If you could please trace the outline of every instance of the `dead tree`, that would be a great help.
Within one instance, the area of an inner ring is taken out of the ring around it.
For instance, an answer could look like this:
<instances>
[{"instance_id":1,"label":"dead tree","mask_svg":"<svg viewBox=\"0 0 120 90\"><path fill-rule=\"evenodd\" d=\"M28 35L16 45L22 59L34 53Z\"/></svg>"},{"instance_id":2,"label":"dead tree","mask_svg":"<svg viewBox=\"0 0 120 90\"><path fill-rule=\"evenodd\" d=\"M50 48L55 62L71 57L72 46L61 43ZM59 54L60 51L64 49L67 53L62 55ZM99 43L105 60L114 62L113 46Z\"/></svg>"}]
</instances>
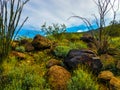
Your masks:
<instances>
[{"instance_id":1,"label":"dead tree","mask_svg":"<svg viewBox=\"0 0 120 90\"><path fill-rule=\"evenodd\" d=\"M92 31L91 33L94 38L94 43L97 49L98 54L106 53L109 46L109 39L108 35L107 35L109 31L107 32L105 32L104 28L106 27L106 23L105 18L106 20L106 14L107 16L110 12L111 10L113 13L113 17L111 21L114 21L116 18L116 14L119 8L119 0L94 0L95 4L97 5L98 11L99 16L93 15L95 20L95 22L94 22L97 26L97 27L98 32L96 36ZM86 18L85 18L78 16L71 16L69 19L73 17L79 18L80 19L84 22L88 29L89 30L94 30L94 27L93 27L91 22ZM115 10L115 4L117 4L117 8ZM113 22L111 26L115 23Z\"/></svg>"}]
</instances>

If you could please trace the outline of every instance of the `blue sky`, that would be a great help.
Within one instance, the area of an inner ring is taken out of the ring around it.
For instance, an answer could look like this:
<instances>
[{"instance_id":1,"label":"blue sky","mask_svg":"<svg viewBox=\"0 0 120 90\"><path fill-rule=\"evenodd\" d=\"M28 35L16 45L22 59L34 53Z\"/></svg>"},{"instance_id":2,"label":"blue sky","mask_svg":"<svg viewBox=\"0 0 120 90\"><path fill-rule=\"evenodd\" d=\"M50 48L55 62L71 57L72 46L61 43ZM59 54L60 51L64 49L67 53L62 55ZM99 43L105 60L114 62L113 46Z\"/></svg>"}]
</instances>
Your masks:
<instances>
[{"instance_id":1,"label":"blue sky","mask_svg":"<svg viewBox=\"0 0 120 90\"><path fill-rule=\"evenodd\" d=\"M96 14L97 17L98 15L97 8L94 2L92 1L94 0L30 0L26 5L24 8L22 15L21 21L26 17L28 16L29 18L27 22L25 24L23 28L24 29L32 30L36 30L39 31L41 27L46 21L47 25L51 25L52 23L56 23L63 24L63 23L68 27L66 28L73 28L71 27L76 28L76 26L78 30L74 30L79 32L81 32L79 31L86 30L86 28L84 27L82 28L83 24L84 25L82 21L81 20L76 18L72 18L68 20L68 19L70 16L74 16L75 15L84 17L91 21L93 21L93 17L92 14ZM106 17L106 21L107 21L111 20L112 16L112 12L110 12ZM120 17L120 10L118 14L117 12L117 18ZM69 29L71 30L73 29Z\"/></svg>"}]
</instances>

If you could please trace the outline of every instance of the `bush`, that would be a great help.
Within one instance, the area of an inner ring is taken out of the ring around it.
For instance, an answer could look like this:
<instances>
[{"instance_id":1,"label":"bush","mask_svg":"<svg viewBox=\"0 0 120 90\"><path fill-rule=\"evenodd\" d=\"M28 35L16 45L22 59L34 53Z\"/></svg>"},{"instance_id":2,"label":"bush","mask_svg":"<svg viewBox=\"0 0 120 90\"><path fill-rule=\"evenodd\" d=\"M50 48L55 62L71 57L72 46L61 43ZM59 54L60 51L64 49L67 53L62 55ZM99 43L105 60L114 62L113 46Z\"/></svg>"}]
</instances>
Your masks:
<instances>
[{"instance_id":1,"label":"bush","mask_svg":"<svg viewBox=\"0 0 120 90\"><path fill-rule=\"evenodd\" d=\"M66 28L65 24L59 24L61 25L57 24L54 24L53 22L52 26L48 26L47 28L46 23L43 23L45 24L41 26L43 32L47 35L52 35L56 37L58 34L66 32Z\"/></svg>"},{"instance_id":2,"label":"bush","mask_svg":"<svg viewBox=\"0 0 120 90\"><path fill-rule=\"evenodd\" d=\"M25 52L25 47L23 46L17 46L15 49L16 51L21 52Z\"/></svg>"},{"instance_id":3,"label":"bush","mask_svg":"<svg viewBox=\"0 0 120 90\"><path fill-rule=\"evenodd\" d=\"M87 44L81 41L77 42L79 41L72 43L69 44L72 49L86 49L87 48Z\"/></svg>"},{"instance_id":4,"label":"bush","mask_svg":"<svg viewBox=\"0 0 120 90\"><path fill-rule=\"evenodd\" d=\"M86 70L79 67L78 69L73 72L73 75L70 82L68 84L68 90L98 90L98 85L92 75L93 74L91 74Z\"/></svg>"},{"instance_id":5,"label":"bush","mask_svg":"<svg viewBox=\"0 0 120 90\"><path fill-rule=\"evenodd\" d=\"M15 73L16 69L13 74L12 72L10 77L9 75L10 80L11 79L10 83L5 86L4 90L32 90L30 89L35 90L44 90L45 84L45 79L44 78L39 76L38 74L34 73L26 73L26 74L22 76L22 73L21 75L19 70L19 73L17 70L18 74Z\"/></svg>"},{"instance_id":6,"label":"bush","mask_svg":"<svg viewBox=\"0 0 120 90\"><path fill-rule=\"evenodd\" d=\"M57 46L56 48L55 46L54 52L56 56L61 57L66 57L66 56L71 48L67 46Z\"/></svg>"},{"instance_id":7,"label":"bush","mask_svg":"<svg viewBox=\"0 0 120 90\"><path fill-rule=\"evenodd\" d=\"M13 66L9 65L10 63L5 62L4 64L4 66L7 65L9 68L12 68L8 70L6 69L6 66L5 69L7 72L4 72L4 74L1 75L1 80L0 81L1 86L0 86L0 90L49 90L49 87L48 84L46 82L43 76L45 72L44 71L41 71L41 67L40 66L35 64L36 65L30 66L28 64L22 64L18 66L14 66L11 61L11 63ZM17 64L16 62L15 64Z\"/></svg>"},{"instance_id":8,"label":"bush","mask_svg":"<svg viewBox=\"0 0 120 90\"><path fill-rule=\"evenodd\" d=\"M119 37L120 35L120 24L114 24L113 26L109 25L111 26L106 27L106 31L110 33L107 33L110 35L108 36L115 37Z\"/></svg>"}]
</instances>

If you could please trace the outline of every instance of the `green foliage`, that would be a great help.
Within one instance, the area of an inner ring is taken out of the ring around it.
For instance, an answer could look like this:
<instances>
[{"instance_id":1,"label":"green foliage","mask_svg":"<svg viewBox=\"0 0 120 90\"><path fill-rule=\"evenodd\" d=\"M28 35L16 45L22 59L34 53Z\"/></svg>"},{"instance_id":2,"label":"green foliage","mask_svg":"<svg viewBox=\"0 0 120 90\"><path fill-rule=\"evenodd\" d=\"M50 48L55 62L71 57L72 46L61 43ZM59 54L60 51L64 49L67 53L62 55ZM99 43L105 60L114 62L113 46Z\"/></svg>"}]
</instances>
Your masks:
<instances>
[{"instance_id":1,"label":"green foliage","mask_svg":"<svg viewBox=\"0 0 120 90\"><path fill-rule=\"evenodd\" d=\"M115 38L111 38L110 43L108 50L108 53L111 55L116 55L118 57L120 53L120 42L119 44L120 38L118 37L113 37Z\"/></svg>"},{"instance_id":2,"label":"green foliage","mask_svg":"<svg viewBox=\"0 0 120 90\"><path fill-rule=\"evenodd\" d=\"M39 75L32 71L33 72L24 73L23 75L23 71L21 75L21 72L18 68L18 70L14 70L14 71L10 73L8 77L11 79L10 82L10 84L7 84L4 89L5 90L32 90L30 89L35 90L37 89L38 90L44 90L45 84L45 79L44 78L39 76Z\"/></svg>"},{"instance_id":3,"label":"green foliage","mask_svg":"<svg viewBox=\"0 0 120 90\"><path fill-rule=\"evenodd\" d=\"M7 1L3 0L0 0L1 3L0 4L1 8L0 13L0 62L2 62L4 58L8 55L9 52L11 47L10 48L11 42L14 38L15 39L16 36L18 32L19 32L26 21L28 17L26 18L20 26L21 27L18 27L20 19L24 5L30 0L21 1L23 0L11 0ZM8 13L9 11L9 15Z\"/></svg>"},{"instance_id":4,"label":"green foliage","mask_svg":"<svg viewBox=\"0 0 120 90\"><path fill-rule=\"evenodd\" d=\"M111 25L105 28L105 29L108 33L109 36L114 37L119 37L120 35L120 24L113 24L115 25Z\"/></svg>"},{"instance_id":5,"label":"green foliage","mask_svg":"<svg viewBox=\"0 0 120 90\"><path fill-rule=\"evenodd\" d=\"M55 46L54 52L56 56L61 57L66 57L66 56L71 48L67 46L57 46L56 48Z\"/></svg>"},{"instance_id":6,"label":"green foliage","mask_svg":"<svg viewBox=\"0 0 120 90\"><path fill-rule=\"evenodd\" d=\"M65 24L60 24L62 25L56 24L51 25L53 26L48 26L47 28L46 24L45 22L45 24L40 27L42 27L42 31L45 32L46 35L56 35L60 33L62 33L66 32L66 28ZM56 36L56 37L57 37L58 36Z\"/></svg>"},{"instance_id":7,"label":"green foliage","mask_svg":"<svg viewBox=\"0 0 120 90\"><path fill-rule=\"evenodd\" d=\"M35 52L33 56L36 62L34 63L40 64L44 63L52 58L52 55L48 55L46 51L41 51L39 52ZM46 58L46 56L47 56L47 57Z\"/></svg>"},{"instance_id":8,"label":"green foliage","mask_svg":"<svg viewBox=\"0 0 120 90\"><path fill-rule=\"evenodd\" d=\"M92 74L87 71L88 70L81 68L79 68L73 72L73 75L70 82L68 84L68 90L99 90L98 87L99 87L96 80L94 79L96 78L93 78Z\"/></svg>"},{"instance_id":9,"label":"green foliage","mask_svg":"<svg viewBox=\"0 0 120 90\"><path fill-rule=\"evenodd\" d=\"M119 48L120 46L120 42L119 44L120 40L120 37L115 37L111 39L110 44L111 42L110 47L113 48Z\"/></svg>"},{"instance_id":10,"label":"green foliage","mask_svg":"<svg viewBox=\"0 0 120 90\"><path fill-rule=\"evenodd\" d=\"M21 52L25 52L25 47L23 46L17 46L15 49L16 51Z\"/></svg>"},{"instance_id":11,"label":"green foliage","mask_svg":"<svg viewBox=\"0 0 120 90\"><path fill-rule=\"evenodd\" d=\"M42 67L36 64L32 65L30 65L26 63L18 63L16 59L15 58L11 58L9 59L5 61L4 60L2 67L3 65L4 71L0 76L0 90L49 90L49 87L45 80L43 76L45 73L45 69L43 72L42 68L44 67L40 68Z\"/></svg>"},{"instance_id":12,"label":"green foliage","mask_svg":"<svg viewBox=\"0 0 120 90\"><path fill-rule=\"evenodd\" d=\"M86 49L87 48L87 44L79 40L78 42L78 40L73 42L70 41L66 39L62 39L61 42L59 39L58 43L58 47L57 45L54 50L55 55L59 57L64 57L62 58L66 57L66 56L71 49Z\"/></svg>"},{"instance_id":13,"label":"green foliage","mask_svg":"<svg viewBox=\"0 0 120 90\"><path fill-rule=\"evenodd\" d=\"M72 44L72 42L68 45L73 49L86 49L87 47L86 43L85 43L81 41L78 41L74 42Z\"/></svg>"}]
</instances>

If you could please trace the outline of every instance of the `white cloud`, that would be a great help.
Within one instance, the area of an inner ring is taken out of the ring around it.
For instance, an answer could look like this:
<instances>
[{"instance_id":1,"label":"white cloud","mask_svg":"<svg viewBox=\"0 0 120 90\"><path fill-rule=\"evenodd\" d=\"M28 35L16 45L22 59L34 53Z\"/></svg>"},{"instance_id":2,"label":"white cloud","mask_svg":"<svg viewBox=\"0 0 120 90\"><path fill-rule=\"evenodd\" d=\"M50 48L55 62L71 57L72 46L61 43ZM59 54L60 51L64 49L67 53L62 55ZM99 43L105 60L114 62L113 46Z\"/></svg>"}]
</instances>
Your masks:
<instances>
[{"instance_id":1,"label":"white cloud","mask_svg":"<svg viewBox=\"0 0 120 90\"><path fill-rule=\"evenodd\" d=\"M94 0L29 0L31 1L27 3L24 9L22 16L22 21L27 15L29 18L30 19L26 22L25 26L31 26L36 28L36 29L41 27L41 26L45 21L48 25L54 23L58 23L62 24L63 23L67 25L67 27L74 25L78 25L82 23L83 22L79 19L73 18L69 20L66 20L71 16L76 15L88 18L88 19L93 20L93 17L91 17L91 14L96 14L97 12L97 8L94 2L92 1ZM111 13L106 17L110 18L112 17ZM119 15L120 17L120 14Z\"/></svg>"},{"instance_id":2,"label":"white cloud","mask_svg":"<svg viewBox=\"0 0 120 90\"><path fill-rule=\"evenodd\" d=\"M83 32L83 30L79 30L76 32Z\"/></svg>"},{"instance_id":3,"label":"white cloud","mask_svg":"<svg viewBox=\"0 0 120 90\"><path fill-rule=\"evenodd\" d=\"M87 27L86 29L81 29L76 32L83 32L88 31Z\"/></svg>"}]
</instances>

